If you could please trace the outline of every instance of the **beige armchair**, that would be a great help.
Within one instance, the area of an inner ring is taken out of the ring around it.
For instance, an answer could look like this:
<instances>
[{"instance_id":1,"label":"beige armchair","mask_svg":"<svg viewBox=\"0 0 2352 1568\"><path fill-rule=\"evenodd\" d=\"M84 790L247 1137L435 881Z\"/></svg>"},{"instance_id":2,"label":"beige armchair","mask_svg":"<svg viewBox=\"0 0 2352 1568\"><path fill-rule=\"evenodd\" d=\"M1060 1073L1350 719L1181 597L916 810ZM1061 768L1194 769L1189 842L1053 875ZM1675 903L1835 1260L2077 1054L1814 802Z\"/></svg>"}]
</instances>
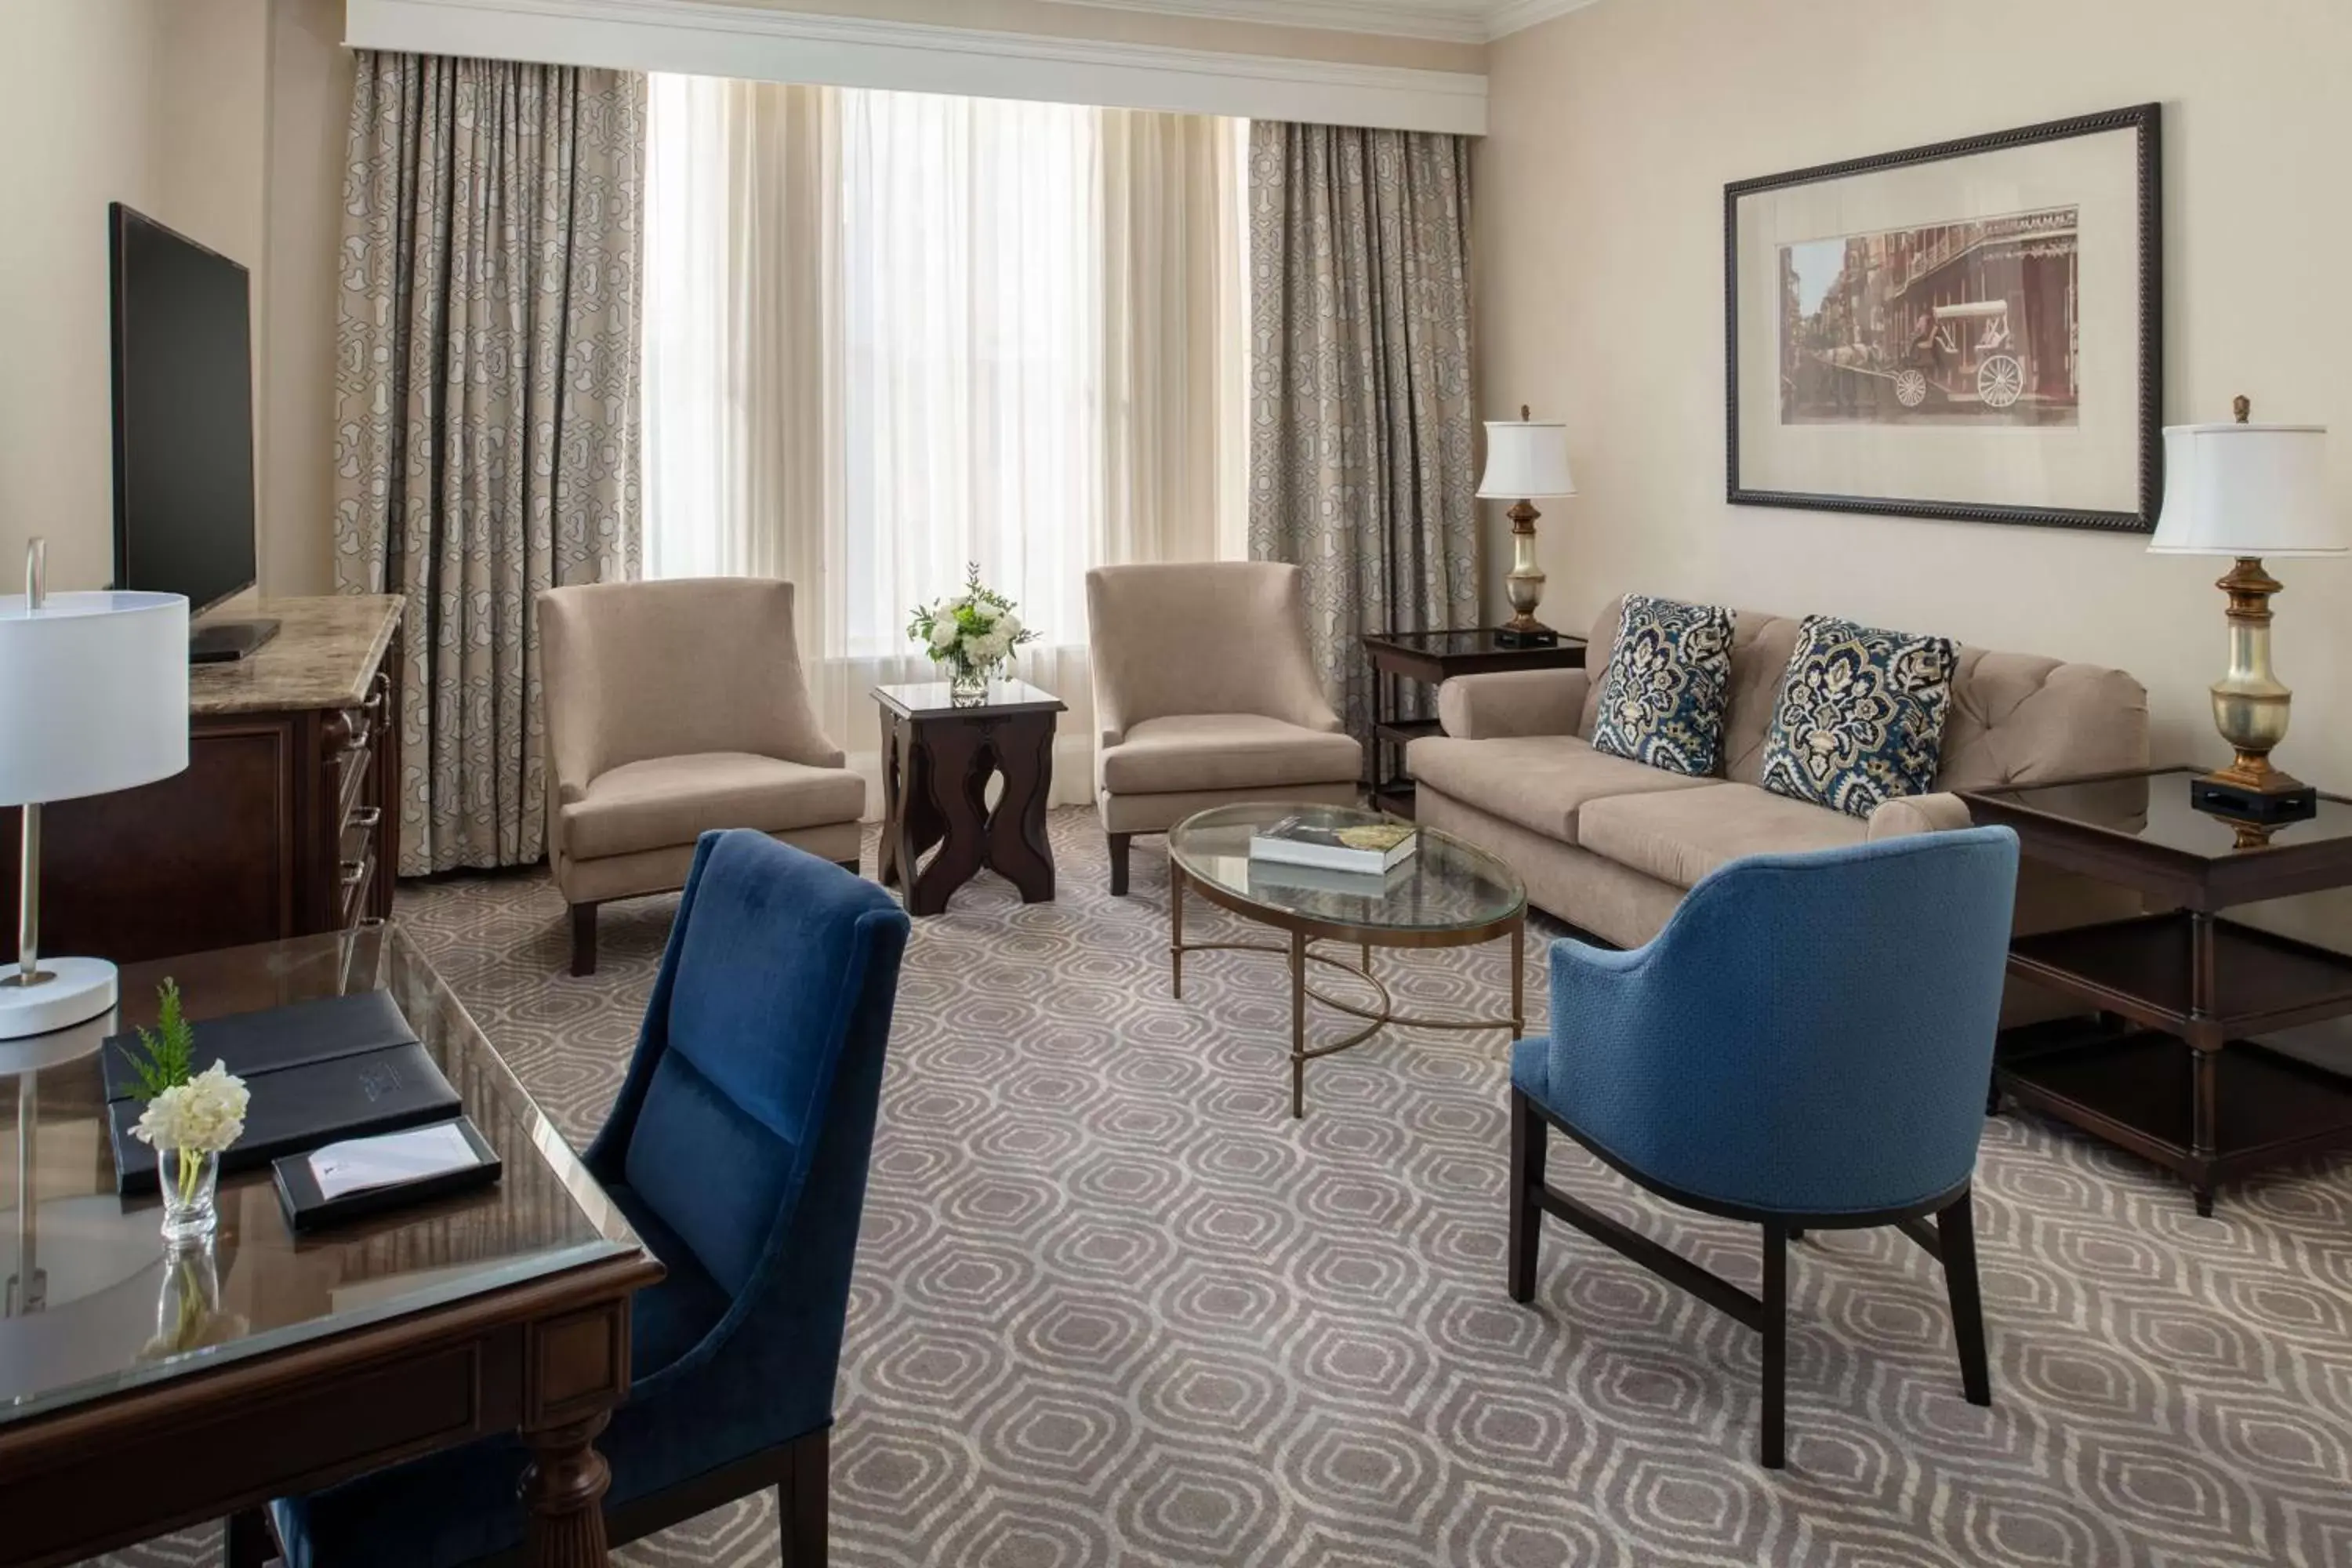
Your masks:
<instances>
[{"instance_id":1,"label":"beige armchair","mask_svg":"<svg viewBox=\"0 0 2352 1568\"><path fill-rule=\"evenodd\" d=\"M1092 680L1098 730L1095 792L1109 846L1112 894L1128 892L1129 841L1138 834L1163 832L1196 811L1229 803L1272 800L1353 804L1360 796L1362 755L1323 692L1309 650L1302 572L1296 566L1265 562L1104 566L1087 574Z\"/></svg>"},{"instance_id":2,"label":"beige armchair","mask_svg":"<svg viewBox=\"0 0 2352 1568\"><path fill-rule=\"evenodd\" d=\"M810 702L795 642L793 584L760 579L714 578L603 584L547 590L539 595L549 784L548 848L554 879L572 910L572 973L593 974L596 962L596 909L602 902L681 889L702 831L751 828L857 870L866 785L820 729Z\"/></svg>"}]
</instances>

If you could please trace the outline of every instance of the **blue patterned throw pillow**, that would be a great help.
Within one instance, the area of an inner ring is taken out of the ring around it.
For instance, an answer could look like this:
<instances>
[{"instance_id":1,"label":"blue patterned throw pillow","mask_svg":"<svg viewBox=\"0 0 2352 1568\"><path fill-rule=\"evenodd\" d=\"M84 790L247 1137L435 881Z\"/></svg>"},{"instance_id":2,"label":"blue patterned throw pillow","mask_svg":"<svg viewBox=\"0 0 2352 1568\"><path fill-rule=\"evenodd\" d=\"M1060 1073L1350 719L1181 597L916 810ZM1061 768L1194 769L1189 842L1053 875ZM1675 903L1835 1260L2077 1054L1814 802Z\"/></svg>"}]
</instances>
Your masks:
<instances>
[{"instance_id":1,"label":"blue patterned throw pillow","mask_svg":"<svg viewBox=\"0 0 2352 1568\"><path fill-rule=\"evenodd\" d=\"M1868 628L1832 616L1811 616L1802 620L1767 737L1761 780L1764 789L1865 818L1885 800L1927 793L1934 787L1958 656L1951 639Z\"/></svg>"},{"instance_id":2,"label":"blue patterned throw pillow","mask_svg":"<svg viewBox=\"0 0 2352 1568\"><path fill-rule=\"evenodd\" d=\"M1597 750L1670 772L1695 776L1713 775L1720 763L1733 637L1732 617L1727 609L1629 594L1624 602L1616 645L1603 679L1591 743Z\"/></svg>"}]
</instances>

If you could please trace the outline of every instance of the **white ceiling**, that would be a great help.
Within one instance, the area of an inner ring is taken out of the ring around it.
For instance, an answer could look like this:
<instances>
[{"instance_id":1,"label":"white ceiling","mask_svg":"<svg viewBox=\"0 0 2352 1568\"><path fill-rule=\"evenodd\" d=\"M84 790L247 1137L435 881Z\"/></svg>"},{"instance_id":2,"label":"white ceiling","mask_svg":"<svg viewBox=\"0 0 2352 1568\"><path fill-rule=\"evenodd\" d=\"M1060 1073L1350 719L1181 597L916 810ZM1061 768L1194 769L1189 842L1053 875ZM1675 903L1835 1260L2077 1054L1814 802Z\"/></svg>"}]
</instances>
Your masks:
<instances>
[{"instance_id":1,"label":"white ceiling","mask_svg":"<svg viewBox=\"0 0 2352 1568\"><path fill-rule=\"evenodd\" d=\"M1595 2L1591 0L1059 0L1060 3L1457 42L1488 42Z\"/></svg>"}]
</instances>

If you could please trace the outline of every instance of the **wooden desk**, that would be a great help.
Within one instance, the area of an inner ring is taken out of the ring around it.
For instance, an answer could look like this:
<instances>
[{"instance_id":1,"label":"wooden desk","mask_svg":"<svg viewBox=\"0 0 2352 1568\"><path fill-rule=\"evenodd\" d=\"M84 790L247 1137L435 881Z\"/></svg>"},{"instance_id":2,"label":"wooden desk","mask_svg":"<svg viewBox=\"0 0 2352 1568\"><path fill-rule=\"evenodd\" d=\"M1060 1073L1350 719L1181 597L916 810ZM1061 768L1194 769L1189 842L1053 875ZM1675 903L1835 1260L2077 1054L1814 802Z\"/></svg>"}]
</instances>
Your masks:
<instances>
[{"instance_id":1,"label":"wooden desk","mask_svg":"<svg viewBox=\"0 0 2352 1568\"><path fill-rule=\"evenodd\" d=\"M372 987L390 992L505 1163L499 1186L299 1240L285 1227L266 1171L223 1183L219 1234L195 1270L165 1264L156 1200L115 1198L97 1060L86 1054L26 1076L0 1073L0 1253L12 1290L0 1340L0 1563L11 1568L62 1564L488 1435L518 1430L535 1456L520 1481L530 1563L549 1568L593 1568L606 1562L601 1501L609 1476L593 1443L630 1384L630 1297L663 1272L447 989L394 928L377 927L140 964L123 973L123 1026L151 1021L156 985L169 973L196 1019ZM252 1562L250 1522L239 1521L231 1559ZM20 1152L32 1171L33 1205L17 1189ZM175 1352L158 1328L201 1347Z\"/></svg>"}]
</instances>

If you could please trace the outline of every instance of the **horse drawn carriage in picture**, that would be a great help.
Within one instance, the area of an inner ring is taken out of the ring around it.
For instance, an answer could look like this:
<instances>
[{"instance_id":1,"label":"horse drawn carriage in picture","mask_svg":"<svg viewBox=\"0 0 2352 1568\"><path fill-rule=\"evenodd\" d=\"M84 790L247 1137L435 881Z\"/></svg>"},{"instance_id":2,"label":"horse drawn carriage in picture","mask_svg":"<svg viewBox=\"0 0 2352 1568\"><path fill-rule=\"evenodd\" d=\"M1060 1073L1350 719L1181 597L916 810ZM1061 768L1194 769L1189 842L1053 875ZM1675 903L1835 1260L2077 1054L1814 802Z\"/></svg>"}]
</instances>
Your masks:
<instances>
[{"instance_id":1,"label":"horse drawn carriage in picture","mask_svg":"<svg viewBox=\"0 0 2352 1568\"><path fill-rule=\"evenodd\" d=\"M1903 358L1891 357L1884 346L1855 343L1822 352L1819 359L1834 372L1866 378L1901 411L1918 411L1932 405L1979 405L1993 410L2008 410L2026 394L2026 372L2011 323L2011 305L2005 298L1937 306L1925 315Z\"/></svg>"}]
</instances>

